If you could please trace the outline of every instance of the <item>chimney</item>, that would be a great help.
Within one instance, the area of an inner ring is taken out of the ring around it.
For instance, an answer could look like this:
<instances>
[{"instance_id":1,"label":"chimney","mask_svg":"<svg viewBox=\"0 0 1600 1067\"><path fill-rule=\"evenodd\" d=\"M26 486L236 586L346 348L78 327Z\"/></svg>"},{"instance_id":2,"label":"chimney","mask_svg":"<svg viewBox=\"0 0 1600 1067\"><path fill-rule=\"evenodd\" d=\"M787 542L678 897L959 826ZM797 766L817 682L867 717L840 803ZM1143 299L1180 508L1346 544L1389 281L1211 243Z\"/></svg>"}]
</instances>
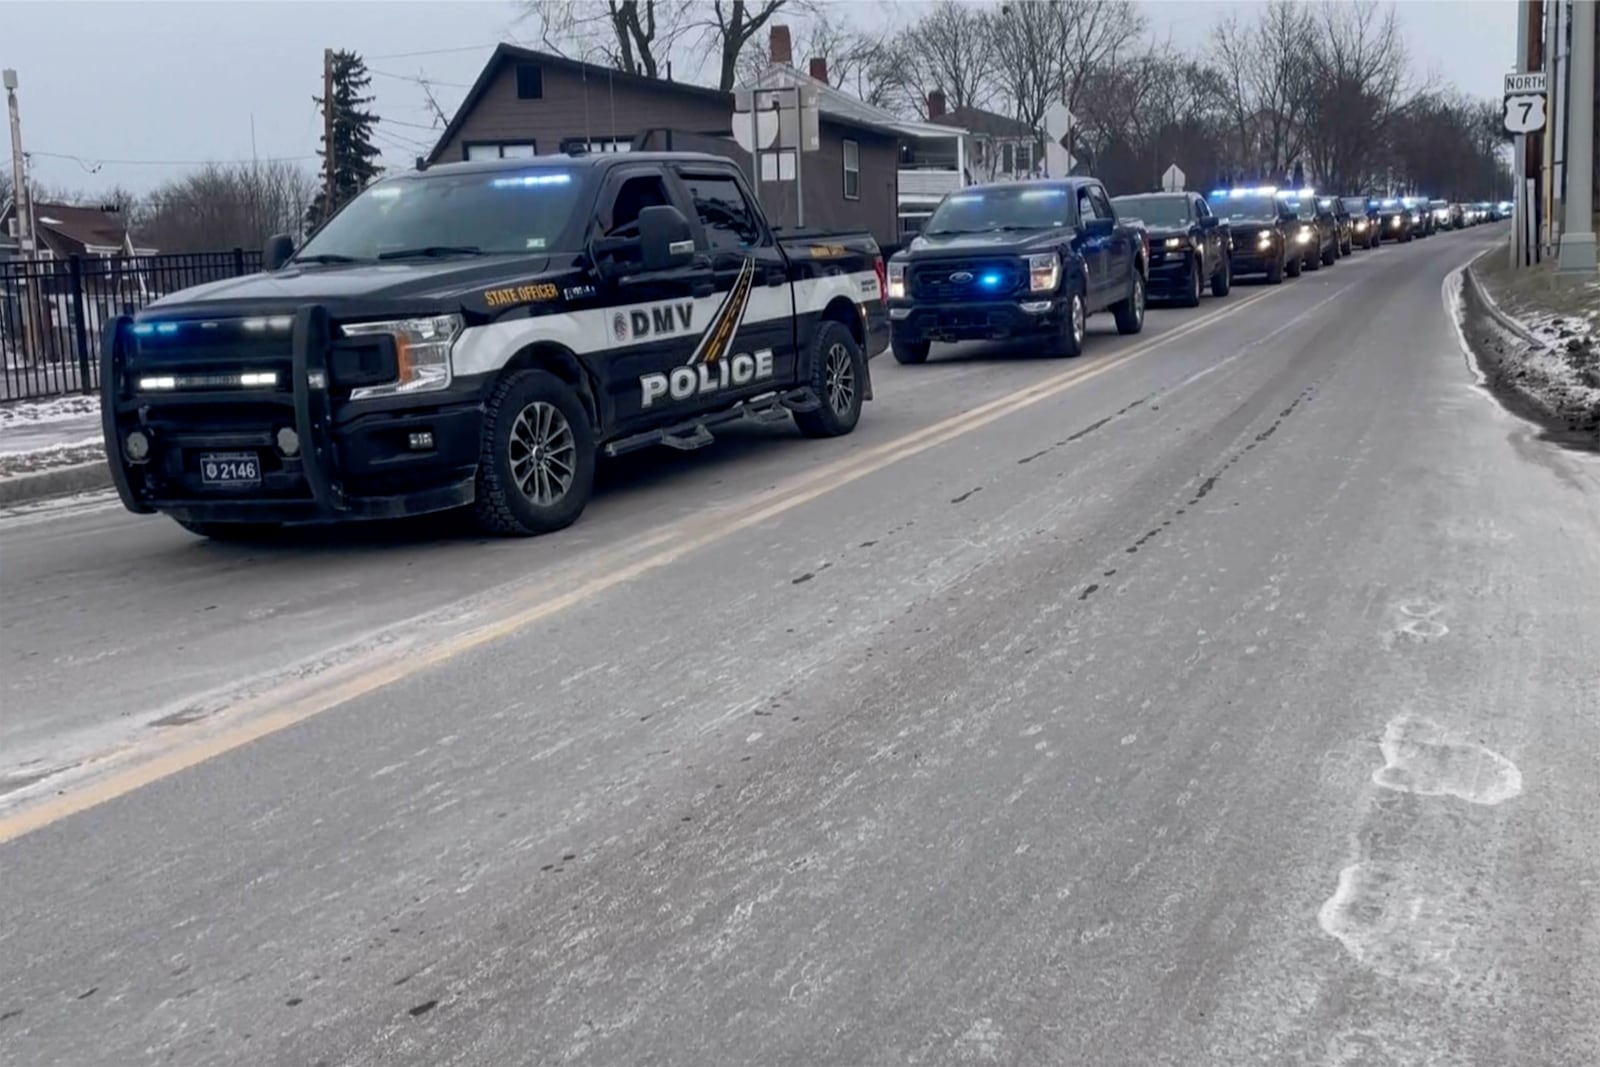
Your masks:
<instances>
[{"instance_id":1,"label":"chimney","mask_svg":"<svg viewBox=\"0 0 1600 1067\"><path fill-rule=\"evenodd\" d=\"M822 57L814 57L809 60L809 73L811 78L825 84L829 84L827 65L826 59Z\"/></svg>"},{"instance_id":2,"label":"chimney","mask_svg":"<svg viewBox=\"0 0 1600 1067\"><path fill-rule=\"evenodd\" d=\"M928 108L928 115L930 119L942 116L946 113L946 96L942 90L936 89L928 94L927 102Z\"/></svg>"},{"instance_id":3,"label":"chimney","mask_svg":"<svg viewBox=\"0 0 1600 1067\"><path fill-rule=\"evenodd\" d=\"M772 26L770 33L770 60L775 65L792 65L792 44L789 26L780 24Z\"/></svg>"}]
</instances>

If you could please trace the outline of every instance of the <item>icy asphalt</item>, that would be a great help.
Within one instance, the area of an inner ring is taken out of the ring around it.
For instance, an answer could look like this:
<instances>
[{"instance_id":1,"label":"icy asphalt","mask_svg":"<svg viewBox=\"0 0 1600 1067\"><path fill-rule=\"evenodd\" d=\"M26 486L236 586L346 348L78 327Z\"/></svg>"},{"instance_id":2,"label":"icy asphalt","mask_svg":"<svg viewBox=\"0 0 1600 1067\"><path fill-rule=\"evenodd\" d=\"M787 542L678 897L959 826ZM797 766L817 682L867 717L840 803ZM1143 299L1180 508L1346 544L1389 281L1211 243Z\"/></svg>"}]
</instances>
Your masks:
<instances>
[{"instance_id":1,"label":"icy asphalt","mask_svg":"<svg viewBox=\"0 0 1600 1067\"><path fill-rule=\"evenodd\" d=\"M805 443L786 430L745 431L691 456L653 455L613 469L591 513L570 532L536 541L487 543L438 525L305 538L277 548L220 547L94 501L0 518L0 1019L0 1063L25 1065L1006 1064L1502 1064L1586 1067L1600 1056L1600 461L1547 443L1480 391L1446 311L1447 276L1500 232L1484 228L1363 254L1276 288L1246 285L1196 311L1155 310L1139 339L1099 322L1080 362L980 350L911 369L876 360L878 398L851 439Z\"/></svg>"}]
</instances>

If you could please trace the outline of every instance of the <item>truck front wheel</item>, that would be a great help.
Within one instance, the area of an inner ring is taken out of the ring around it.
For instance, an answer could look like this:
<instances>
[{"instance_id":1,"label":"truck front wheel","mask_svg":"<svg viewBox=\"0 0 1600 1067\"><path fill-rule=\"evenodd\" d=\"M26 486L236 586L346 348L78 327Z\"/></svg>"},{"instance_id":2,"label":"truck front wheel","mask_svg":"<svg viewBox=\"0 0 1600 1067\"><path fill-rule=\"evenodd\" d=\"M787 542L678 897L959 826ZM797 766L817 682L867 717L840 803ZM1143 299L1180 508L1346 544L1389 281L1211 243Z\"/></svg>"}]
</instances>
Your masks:
<instances>
[{"instance_id":1,"label":"truck front wheel","mask_svg":"<svg viewBox=\"0 0 1600 1067\"><path fill-rule=\"evenodd\" d=\"M926 341L916 342L893 340L891 346L892 352L896 361L903 365L913 365L925 363L929 356L931 344Z\"/></svg>"},{"instance_id":2,"label":"truck front wheel","mask_svg":"<svg viewBox=\"0 0 1600 1067\"><path fill-rule=\"evenodd\" d=\"M1144 324L1146 305L1146 284L1143 274L1136 269L1132 278L1132 286L1128 297L1112 306L1119 334L1130 335L1141 332Z\"/></svg>"},{"instance_id":3,"label":"truck front wheel","mask_svg":"<svg viewBox=\"0 0 1600 1067\"><path fill-rule=\"evenodd\" d=\"M1082 353L1086 332L1087 309L1082 293L1075 289L1070 295L1065 317L1059 334L1050 339L1047 354L1064 357L1076 357Z\"/></svg>"},{"instance_id":4,"label":"truck front wheel","mask_svg":"<svg viewBox=\"0 0 1600 1067\"><path fill-rule=\"evenodd\" d=\"M860 418L866 381L865 359L859 346L847 327L835 320L823 320L813 338L810 356L812 375L811 387L821 405L816 410L794 413L795 421L802 435L813 438L841 436L852 432Z\"/></svg>"},{"instance_id":5,"label":"truck front wheel","mask_svg":"<svg viewBox=\"0 0 1600 1067\"><path fill-rule=\"evenodd\" d=\"M505 535L529 535L554 531L570 525L580 516L592 494L596 458L592 428L583 406L570 386L544 370L515 371L498 383L486 405L480 439L474 512L477 522L485 531Z\"/></svg>"}]
</instances>

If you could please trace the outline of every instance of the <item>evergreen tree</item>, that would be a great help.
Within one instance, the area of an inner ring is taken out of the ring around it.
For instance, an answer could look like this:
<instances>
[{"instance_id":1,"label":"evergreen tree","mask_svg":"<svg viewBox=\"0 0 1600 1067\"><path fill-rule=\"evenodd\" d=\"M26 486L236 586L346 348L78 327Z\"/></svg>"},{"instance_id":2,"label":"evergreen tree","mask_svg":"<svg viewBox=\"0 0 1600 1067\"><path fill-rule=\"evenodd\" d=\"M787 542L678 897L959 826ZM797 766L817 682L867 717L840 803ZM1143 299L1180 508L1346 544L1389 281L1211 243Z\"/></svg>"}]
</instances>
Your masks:
<instances>
[{"instance_id":1,"label":"evergreen tree","mask_svg":"<svg viewBox=\"0 0 1600 1067\"><path fill-rule=\"evenodd\" d=\"M319 181L319 191L307 210L306 221L308 230L316 227L328 216L363 190L382 171L379 163L380 149L372 143L372 131L380 119L367 108L375 98L366 91L372 82L365 63L357 53L340 50L333 54L332 130L334 170L334 201L331 207L326 203L326 181ZM330 103L322 97L313 97L326 116ZM318 154L326 160L329 149L326 136Z\"/></svg>"}]
</instances>

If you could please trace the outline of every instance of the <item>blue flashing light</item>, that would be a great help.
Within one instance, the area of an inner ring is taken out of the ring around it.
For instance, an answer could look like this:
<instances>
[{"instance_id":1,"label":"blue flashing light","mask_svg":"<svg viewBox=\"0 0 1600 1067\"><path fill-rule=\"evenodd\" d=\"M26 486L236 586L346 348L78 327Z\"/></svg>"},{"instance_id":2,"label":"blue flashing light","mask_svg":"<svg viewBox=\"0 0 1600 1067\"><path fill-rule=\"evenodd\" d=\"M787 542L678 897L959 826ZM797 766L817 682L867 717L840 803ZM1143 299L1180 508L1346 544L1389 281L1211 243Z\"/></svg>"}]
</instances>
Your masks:
<instances>
[{"instance_id":1,"label":"blue flashing light","mask_svg":"<svg viewBox=\"0 0 1600 1067\"><path fill-rule=\"evenodd\" d=\"M1020 194L1019 199L1024 200L1034 200L1058 198L1066 196L1068 190L1061 188L1029 189Z\"/></svg>"},{"instance_id":2,"label":"blue flashing light","mask_svg":"<svg viewBox=\"0 0 1600 1067\"><path fill-rule=\"evenodd\" d=\"M992 273L986 273L980 277L980 283L986 288L994 288L998 286L1002 283L1002 276L998 273L990 272Z\"/></svg>"},{"instance_id":3,"label":"blue flashing light","mask_svg":"<svg viewBox=\"0 0 1600 1067\"><path fill-rule=\"evenodd\" d=\"M153 334L155 330L154 324L148 323L140 323L133 326L131 332L137 336L149 336Z\"/></svg>"},{"instance_id":4,"label":"blue flashing light","mask_svg":"<svg viewBox=\"0 0 1600 1067\"><path fill-rule=\"evenodd\" d=\"M492 188L523 188L553 185L565 185L571 182L571 175L565 172L554 172L552 173L534 173L494 179L490 182Z\"/></svg>"},{"instance_id":5,"label":"blue flashing light","mask_svg":"<svg viewBox=\"0 0 1600 1067\"><path fill-rule=\"evenodd\" d=\"M174 322L165 322L157 325L156 332L161 335L168 336L178 333L178 324Z\"/></svg>"}]
</instances>

